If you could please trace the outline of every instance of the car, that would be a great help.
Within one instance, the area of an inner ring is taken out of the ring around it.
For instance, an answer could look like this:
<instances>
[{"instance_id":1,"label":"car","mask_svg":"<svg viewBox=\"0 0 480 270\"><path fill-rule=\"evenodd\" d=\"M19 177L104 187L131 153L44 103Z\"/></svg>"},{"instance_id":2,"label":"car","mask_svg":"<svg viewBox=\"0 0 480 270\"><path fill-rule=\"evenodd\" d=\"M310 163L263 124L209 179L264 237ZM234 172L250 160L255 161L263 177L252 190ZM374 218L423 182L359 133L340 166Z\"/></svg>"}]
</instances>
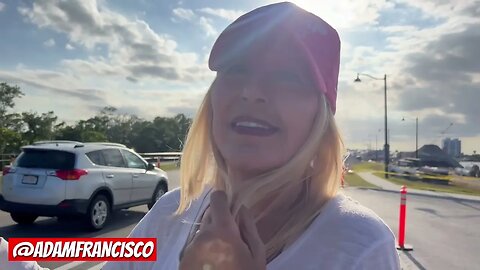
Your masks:
<instances>
[{"instance_id":1,"label":"car","mask_svg":"<svg viewBox=\"0 0 480 270\"><path fill-rule=\"evenodd\" d=\"M414 178L418 175L418 171L421 166L420 165L420 160L415 158L404 158L406 159L401 159L396 162L392 164L389 164L388 171L397 175L401 177L404 177L408 179L413 178Z\"/></svg>"},{"instance_id":2,"label":"car","mask_svg":"<svg viewBox=\"0 0 480 270\"><path fill-rule=\"evenodd\" d=\"M480 179L480 162L471 162L465 161L467 162L460 162L460 163L463 167L464 168L458 167L460 168L455 168L455 173L458 175L464 176L479 177Z\"/></svg>"},{"instance_id":3,"label":"car","mask_svg":"<svg viewBox=\"0 0 480 270\"><path fill-rule=\"evenodd\" d=\"M10 213L12 219L19 224L31 224L40 216L58 217L60 219L72 216L79 216L83 218L89 228L96 230L102 229L107 223L113 211L146 204L150 210L157 200L168 191L168 177L167 173L150 164L134 151L120 144L108 143L85 143L70 141L42 141L23 147L21 153L12 165L3 170L3 180L0 198L0 209Z\"/></svg>"}]
</instances>

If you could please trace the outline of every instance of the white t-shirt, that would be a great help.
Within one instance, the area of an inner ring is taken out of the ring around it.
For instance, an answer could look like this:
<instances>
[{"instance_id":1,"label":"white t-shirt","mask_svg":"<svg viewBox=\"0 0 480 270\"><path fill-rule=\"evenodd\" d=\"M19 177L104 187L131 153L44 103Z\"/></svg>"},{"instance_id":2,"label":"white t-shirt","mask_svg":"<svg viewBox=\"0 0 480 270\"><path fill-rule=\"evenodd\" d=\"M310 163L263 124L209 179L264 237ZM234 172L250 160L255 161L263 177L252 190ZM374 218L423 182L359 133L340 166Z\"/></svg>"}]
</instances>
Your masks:
<instances>
[{"instance_id":1,"label":"white t-shirt","mask_svg":"<svg viewBox=\"0 0 480 270\"><path fill-rule=\"evenodd\" d=\"M43 268L39 266L36 262L13 262L8 260L8 242L2 237L0 237L0 269L3 270L48 270L47 268Z\"/></svg>"},{"instance_id":2,"label":"white t-shirt","mask_svg":"<svg viewBox=\"0 0 480 270\"><path fill-rule=\"evenodd\" d=\"M326 203L321 213L298 239L267 265L267 270L310 270L325 269L332 270L357 269L396 270L400 269L399 260L395 245L395 237L386 224L374 212L343 194L339 194ZM179 265L179 255L195 222L207 207L209 203L209 192L205 192L201 197L192 203L191 207L180 216L171 215L178 208L180 191L176 189L164 195L137 225L131 233L129 237L157 237L157 262L109 262L101 269L106 270L177 270Z\"/></svg>"}]
</instances>

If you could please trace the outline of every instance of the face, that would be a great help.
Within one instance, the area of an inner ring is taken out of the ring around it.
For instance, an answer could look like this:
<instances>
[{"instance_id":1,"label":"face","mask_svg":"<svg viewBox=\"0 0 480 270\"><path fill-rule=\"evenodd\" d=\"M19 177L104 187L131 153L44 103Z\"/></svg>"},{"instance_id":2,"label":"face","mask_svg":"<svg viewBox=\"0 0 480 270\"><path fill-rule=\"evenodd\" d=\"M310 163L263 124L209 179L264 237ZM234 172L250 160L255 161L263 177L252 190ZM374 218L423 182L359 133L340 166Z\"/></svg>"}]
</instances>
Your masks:
<instances>
[{"instance_id":1,"label":"face","mask_svg":"<svg viewBox=\"0 0 480 270\"><path fill-rule=\"evenodd\" d=\"M213 137L215 143L226 162L229 175L237 175L241 178L247 178L283 165L292 158L306 140L308 136L318 109L318 92L314 87L304 63L298 55L275 48L271 48L268 52L254 55L233 61L229 66L217 74L217 78L212 86L211 104L213 112Z\"/></svg>"}]
</instances>

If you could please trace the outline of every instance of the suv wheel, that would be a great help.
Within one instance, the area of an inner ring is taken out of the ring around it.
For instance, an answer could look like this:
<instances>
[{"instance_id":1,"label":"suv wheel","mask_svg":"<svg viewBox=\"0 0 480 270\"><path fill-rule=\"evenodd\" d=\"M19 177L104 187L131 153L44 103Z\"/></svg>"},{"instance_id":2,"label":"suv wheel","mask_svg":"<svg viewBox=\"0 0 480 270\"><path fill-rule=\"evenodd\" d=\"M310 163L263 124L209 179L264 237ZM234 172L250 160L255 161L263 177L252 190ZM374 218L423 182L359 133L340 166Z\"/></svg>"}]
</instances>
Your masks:
<instances>
[{"instance_id":1,"label":"suv wheel","mask_svg":"<svg viewBox=\"0 0 480 270\"><path fill-rule=\"evenodd\" d=\"M90 205L86 216L87 224L91 229L95 230L99 230L103 228L106 224L110 216L110 204L107 198L103 195L97 195L93 200Z\"/></svg>"},{"instance_id":2,"label":"suv wheel","mask_svg":"<svg viewBox=\"0 0 480 270\"><path fill-rule=\"evenodd\" d=\"M159 185L155 190L155 191L152 197L151 201L148 205L148 209L150 210L158 200L160 197L164 195L167 191L165 186L163 185Z\"/></svg>"},{"instance_id":3,"label":"suv wheel","mask_svg":"<svg viewBox=\"0 0 480 270\"><path fill-rule=\"evenodd\" d=\"M10 213L11 217L16 223L21 224L31 224L39 217L36 215L22 213Z\"/></svg>"},{"instance_id":4,"label":"suv wheel","mask_svg":"<svg viewBox=\"0 0 480 270\"><path fill-rule=\"evenodd\" d=\"M479 166L475 165L472 167L471 174L470 176L475 177L479 177L480 175L480 170Z\"/></svg>"}]
</instances>

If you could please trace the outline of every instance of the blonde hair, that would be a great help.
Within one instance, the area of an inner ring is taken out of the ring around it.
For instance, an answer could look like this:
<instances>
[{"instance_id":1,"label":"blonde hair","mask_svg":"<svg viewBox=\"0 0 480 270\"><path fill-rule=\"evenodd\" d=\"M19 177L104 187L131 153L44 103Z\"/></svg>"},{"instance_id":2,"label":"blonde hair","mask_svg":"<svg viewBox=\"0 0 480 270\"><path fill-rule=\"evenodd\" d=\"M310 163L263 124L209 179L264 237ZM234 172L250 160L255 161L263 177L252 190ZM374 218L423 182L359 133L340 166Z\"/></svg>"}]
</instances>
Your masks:
<instances>
[{"instance_id":1,"label":"blonde hair","mask_svg":"<svg viewBox=\"0 0 480 270\"><path fill-rule=\"evenodd\" d=\"M211 96L213 83L202 102L188 133L183 152L180 170L180 199L179 206L175 214L180 214L186 210L194 200L198 198L206 188L212 187L216 189L226 190L233 214L236 215L241 206L251 207L267 198L275 198L260 216L256 216L257 220L284 198L290 195L291 187L302 185L302 192L290 209L290 218L265 245L268 259L272 259L285 247L290 244L302 233L321 211L322 204L338 192L342 167L343 144L332 113L323 94L319 95L319 108L309 135L305 143L293 157L284 165L245 181L246 185L233 187L234 183L229 183L225 163L218 149L213 140L212 131L212 119Z\"/></svg>"}]
</instances>

